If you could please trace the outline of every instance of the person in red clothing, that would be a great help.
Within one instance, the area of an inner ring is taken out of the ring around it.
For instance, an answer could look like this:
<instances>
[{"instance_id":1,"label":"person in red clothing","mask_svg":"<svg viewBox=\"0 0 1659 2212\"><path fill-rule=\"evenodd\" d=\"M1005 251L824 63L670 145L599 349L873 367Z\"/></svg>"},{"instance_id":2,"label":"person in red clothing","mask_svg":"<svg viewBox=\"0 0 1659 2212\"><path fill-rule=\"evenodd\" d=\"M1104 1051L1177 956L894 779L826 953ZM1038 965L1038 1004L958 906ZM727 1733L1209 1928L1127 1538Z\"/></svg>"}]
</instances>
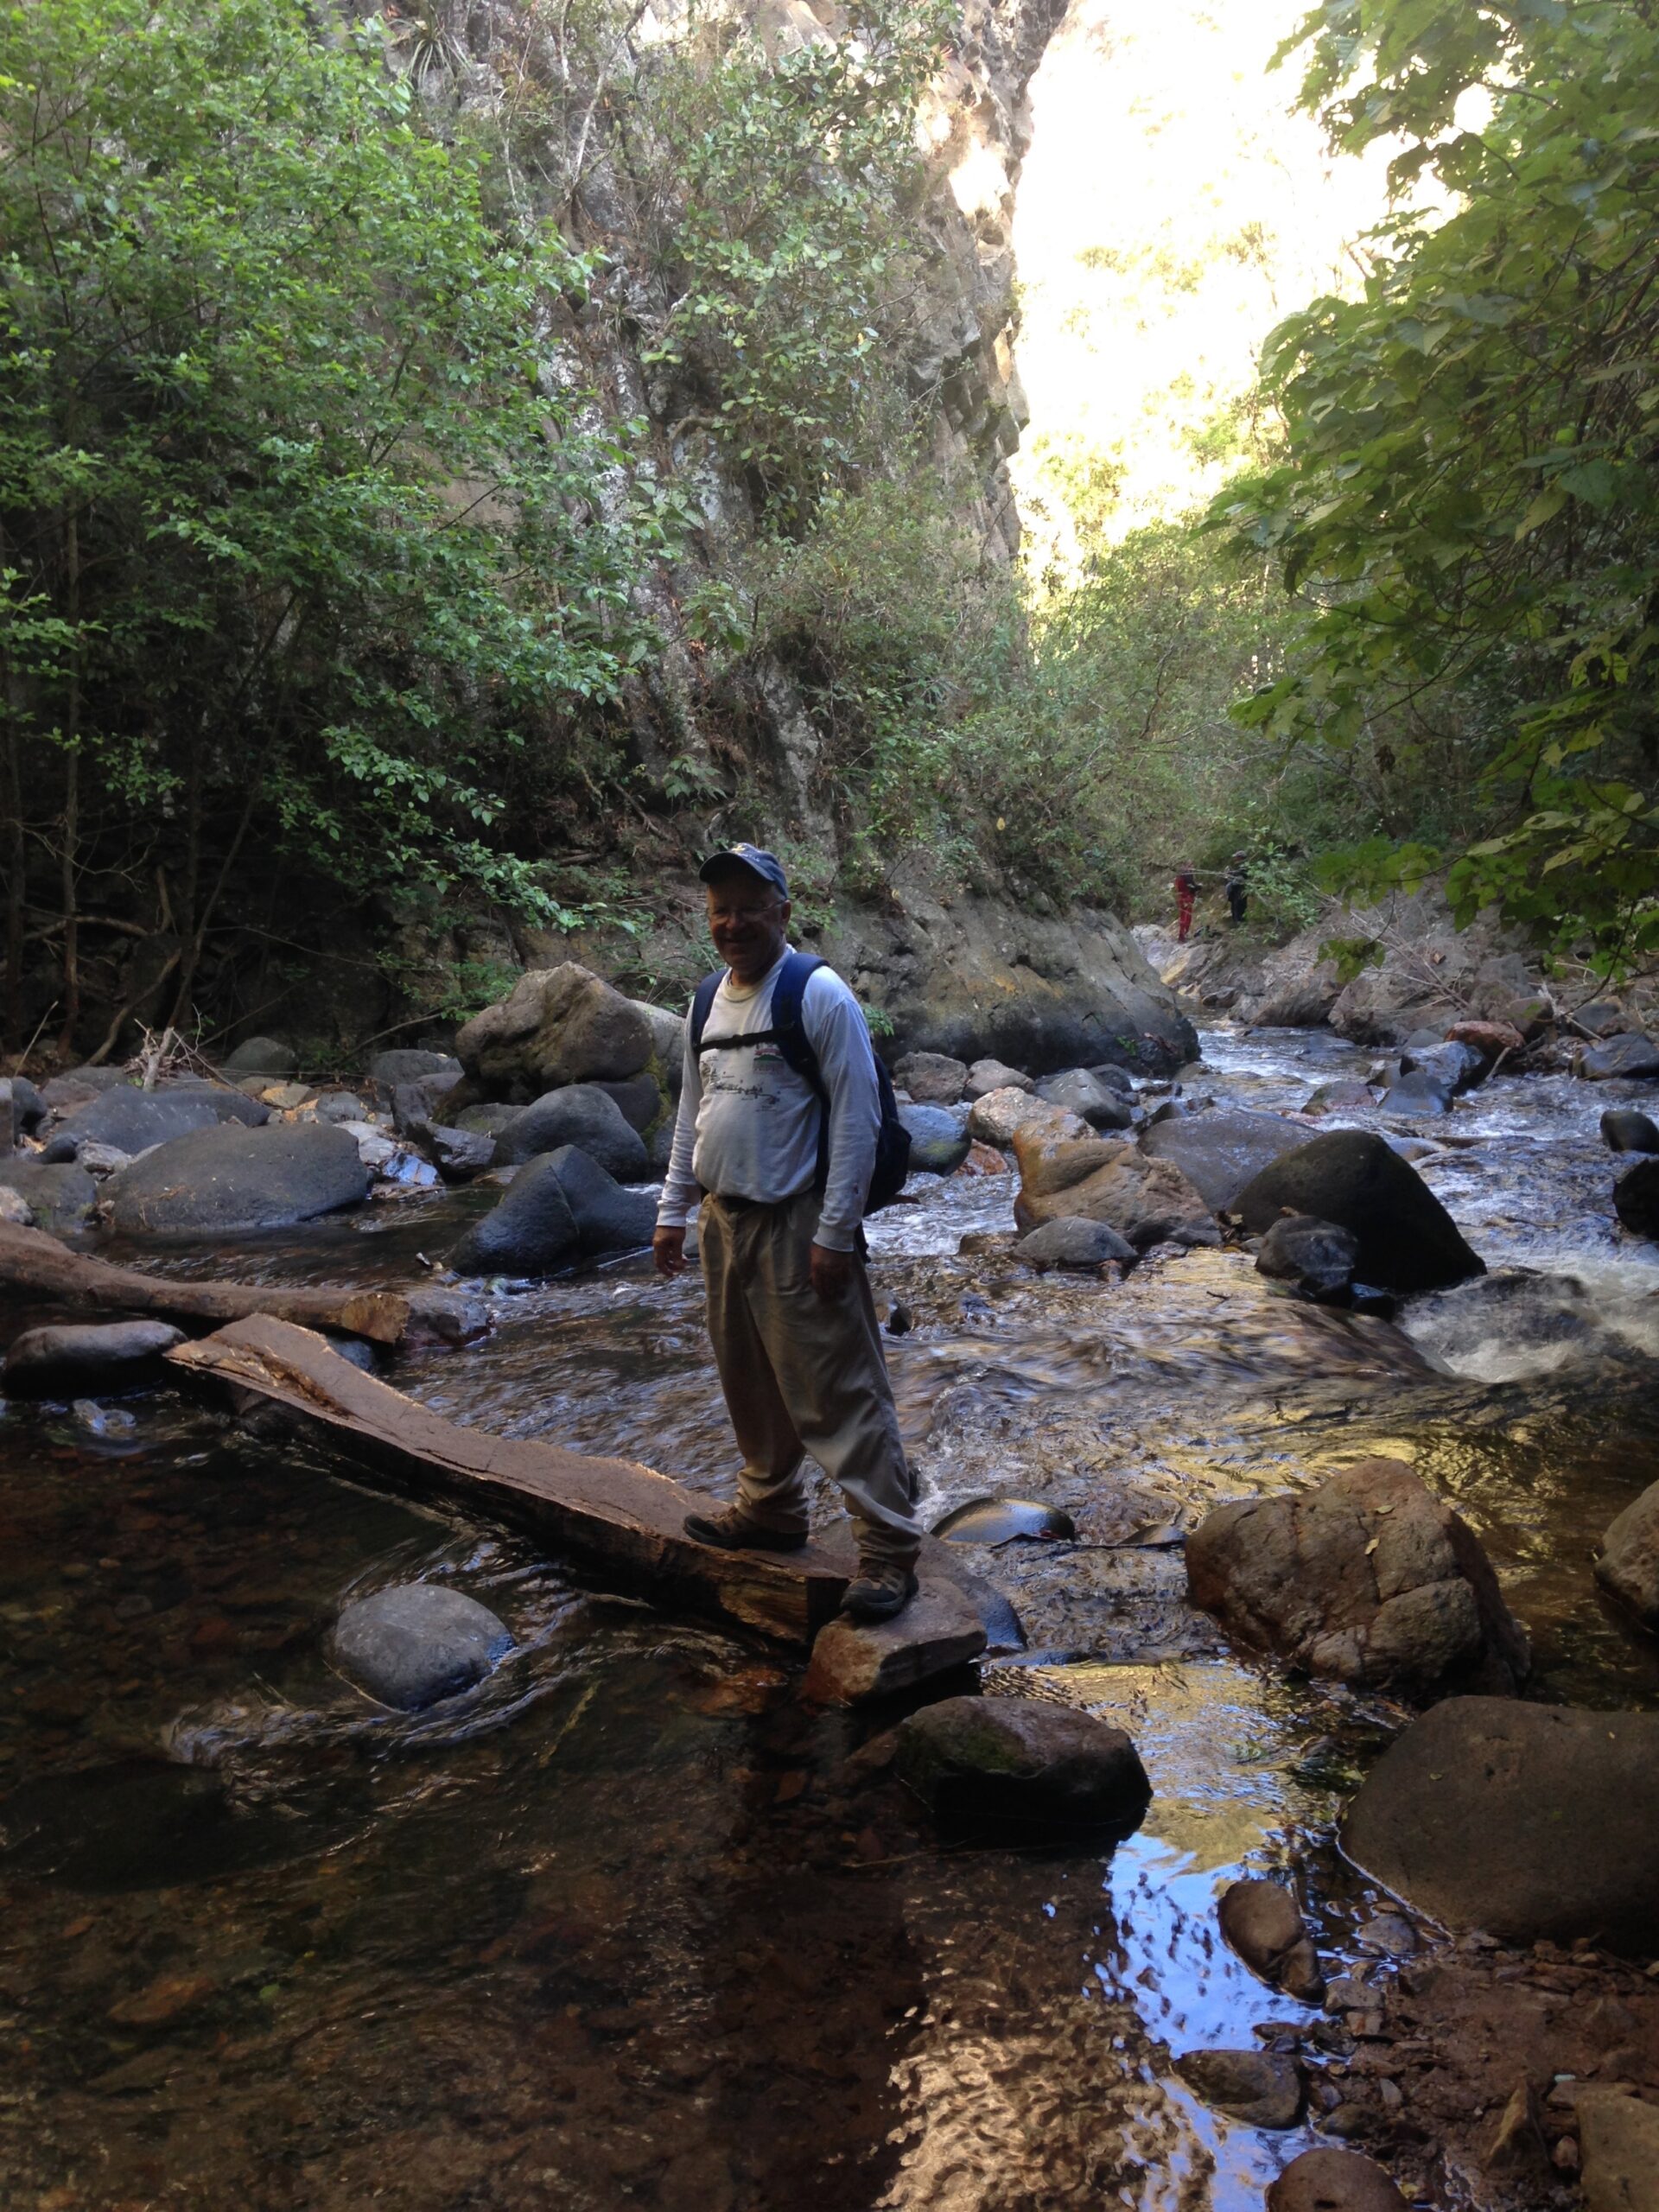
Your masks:
<instances>
[{"instance_id":1,"label":"person in red clothing","mask_svg":"<svg viewBox=\"0 0 1659 2212\"><path fill-rule=\"evenodd\" d=\"M1194 901L1198 886L1196 874L1191 867L1184 864L1179 868L1174 878L1174 886L1178 911L1178 942L1184 943L1187 940L1193 916Z\"/></svg>"}]
</instances>

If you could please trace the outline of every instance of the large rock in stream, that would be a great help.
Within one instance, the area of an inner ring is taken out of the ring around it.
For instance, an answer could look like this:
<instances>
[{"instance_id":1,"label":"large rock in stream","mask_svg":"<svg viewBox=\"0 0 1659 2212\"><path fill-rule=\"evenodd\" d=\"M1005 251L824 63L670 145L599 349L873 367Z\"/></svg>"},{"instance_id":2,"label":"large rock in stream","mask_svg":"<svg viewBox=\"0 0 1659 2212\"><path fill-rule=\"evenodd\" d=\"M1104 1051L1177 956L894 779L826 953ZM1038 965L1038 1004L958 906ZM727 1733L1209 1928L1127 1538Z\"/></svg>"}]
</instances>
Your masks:
<instances>
[{"instance_id":1,"label":"large rock in stream","mask_svg":"<svg viewBox=\"0 0 1659 2212\"><path fill-rule=\"evenodd\" d=\"M576 1258L647 1247L655 1225L656 1199L648 1193L625 1189L581 1149L566 1145L524 1164L497 1205L467 1231L450 1255L450 1263L460 1274L541 1274L573 1262Z\"/></svg>"},{"instance_id":2,"label":"large rock in stream","mask_svg":"<svg viewBox=\"0 0 1659 2212\"><path fill-rule=\"evenodd\" d=\"M24 1332L10 1345L0 1376L0 1391L18 1397L67 1398L141 1388L160 1381L164 1375L163 1355L183 1340L183 1331L163 1321L136 1319L114 1323L47 1325Z\"/></svg>"},{"instance_id":3,"label":"large rock in stream","mask_svg":"<svg viewBox=\"0 0 1659 2212\"><path fill-rule=\"evenodd\" d=\"M486 1091L526 1103L563 1086L626 1079L645 1069L658 1052L653 1025L640 1007L584 966L569 961L551 969L527 970L505 999L483 1011L461 1028L454 1048L468 1076Z\"/></svg>"},{"instance_id":4,"label":"large rock in stream","mask_svg":"<svg viewBox=\"0 0 1659 2212\"><path fill-rule=\"evenodd\" d=\"M1402 1462L1376 1458L1344 1470L1312 1491L1239 1502L1215 1509L1186 1541L1189 1597L1243 1643L1267 1650L1314 1675L1422 1700L1466 1689L1510 1693L1525 1680L1531 1662L1526 1637L1503 1602L1492 1569L1471 1529Z\"/></svg>"},{"instance_id":5,"label":"large rock in stream","mask_svg":"<svg viewBox=\"0 0 1659 2212\"><path fill-rule=\"evenodd\" d=\"M1649 1241L1659 1241L1659 1154L1641 1157L1618 1177L1614 1187L1614 1208L1624 1229Z\"/></svg>"},{"instance_id":6,"label":"large rock in stream","mask_svg":"<svg viewBox=\"0 0 1659 2212\"><path fill-rule=\"evenodd\" d=\"M1659 1481L1648 1488L1608 1526L1593 1572L1603 1586L1644 1629L1659 1635Z\"/></svg>"},{"instance_id":7,"label":"large rock in stream","mask_svg":"<svg viewBox=\"0 0 1659 2212\"><path fill-rule=\"evenodd\" d=\"M594 1084L581 1084L550 1091L522 1109L498 1135L493 1154L495 1166L517 1165L569 1145L578 1147L620 1182L643 1181L650 1173L646 1147L613 1096Z\"/></svg>"},{"instance_id":8,"label":"large rock in stream","mask_svg":"<svg viewBox=\"0 0 1659 2212\"><path fill-rule=\"evenodd\" d=\"M1213 1212L1230 1210L1244 1186L1281 1157L1307 1144L1307 1129L1272 1115L1227 1109L1219 1109L1188 1116L1167 1118L1147 1128L1140 1140L1141 1150L1152 1158L1169 1161L1180 1170Z\"/></svg>"},{"instance_id":9,"label":"large rock in stream","mask_svg":"<svg viewBox=\"0 0 1659 2212\"><path fill-rule=\"evenodd\" d=\"M473 1687L488 1675L512 1646L512 1634L496 1615L476 1600L443 1585L417 1583L385 1589L343 1607L330 1640L331 1655L340 1671L381 1703L402 1710L416 1711Z\"/></svg>"},{"instance_id":10,"label":"large rock in stream","mask_svg":"<svg viewBox=\"0 0 1659 2212\"><path fill-rule=\"evenodd\" d=\"M963 1696L944 1700L910 1716L898 1729L895 1770L946 1828L954 1832L1003 1834L1036 1840L1065 1840L1088 1834L1125 1836L1139 1826L1151 1798L1150 1783L1129 1736L1082 1711L1030 1700Z\"/></svg>"},{"instance_id":11,"label":"large rock in stream","mask_svg":"<svg viewBox=\"0 0 1659 2212\"><path fill-rule=\"evenodd\" d=\"M923 1104L900 1104L898 1117L912 1138L908 1173L929 1173L944 1176L953 1175L968 1157L973 1143L963 1122L944 1107Z\"/></svg>"},{"instance_id":12,"label":"large rock in stream","mask_svg":"<svg viewBox=\"0 0 1659 2212\"><path fill-rule=\"evenodd\" d=\"M52 1157L72 1159L86 1141L105 1145L133 1155L194 1130L215 1127L223 1119L238 1117L219 1116L208 1096L191 1092L149 1093L124 1086L111 1089L66 1116L53 1132L48 1151ZM268 1119L268 1109L260 1107L257 1111Z\"/></svg>"},{"instance_id":13,"label":"large rock in stream","mask_svg":"<svg viewBox=\"0 0 1659 2212\"><path fill-rule=\"evenodd\" d=\"M1630 1958L1649 1959L1659 1953L1659 1714L1544 1706L1509 1699L1465 1697L1443 1701L1404 1731L1370 1772L1350 1808L1340 1835L1343 1852L1356 1866L1401 1897L1458 1930L1480 1929L1506 1943L1592 1942Z\"/></svg>"},{"instance_id":14,"label":"large rock in stream","mask_svg":"<svg viewBox=\"0 0 1659 2212\"><path fill-rule=\"evenodd\" d=\"M1014 1146L1022 1185L1015 1204L1015 1222L1026 1234L1060 1218L1075 1217L1106 1223L1138 1251L1166 1240L1190 1245L1218 1243L1219 1233L1211 1211L1196 1188L1173 1163L1149 1157L1130 1143L1096 1138L1058 1139L1037 1123L1016 1131Z\"/></svg>"},{"instance_id":15,"label":"large rock in stream","mask_svg":"<svg viewBox=\"0 0 1659 2212\"><path fill-rule=\"evenodd\" d=\"M372 1182L355 1138L345 1128L315 1123L272 1123L255 1128L228 1121L168 1141L111 1179L108 1187L115 1229L130 1235L162 1236L212 1236L290 1226L363 1201Z\"/></svg>"},{"instance_id":16,"label":"large rock in stream","mask_svg":"<svg viewBox=\"0 0 1659 2212\"><path fill-rule=\"evenodd\" d=\"M1247 1183L1231 1207L1250 1234L1264 1234L1286 1213L1311 1216L1350 1230L1359 1242L1358 1277L1367 1283L1404 1293L1444 1287L1484 1272L1484 1263L1466 1243L1452 1217L1414 1170L1372 1131L1338 1128L1286 1153Z\"/></svg>"},{"instance_id":17,"label":"large rock in stream","mask_svg":"<svg viewBox=\"0 0 1659 2212\"><path fill-rule=\"evenodd\" d=\"M28 1208L35 1225L59 1235L69 1235L87 1226L98 1201L98 1189L90 1174L78 1166L47 1164L36 1159L0 1160L0 1186L14 1191Z\"/></svg>"},{"instance_id":18,"label":"large rock in stream","mask_svg":"<svg viewBox=\"0 0 1659 2212\"><path fill-rule=\"evenodd\" d=\"M1598 1081L1622 1078L1659 1078L1659 1043L1639 1033L1628 1032L1610 1038L1585 1052L1579 1064L1579 1072L1584 1078Z\"/></svg>"}]
</instances>

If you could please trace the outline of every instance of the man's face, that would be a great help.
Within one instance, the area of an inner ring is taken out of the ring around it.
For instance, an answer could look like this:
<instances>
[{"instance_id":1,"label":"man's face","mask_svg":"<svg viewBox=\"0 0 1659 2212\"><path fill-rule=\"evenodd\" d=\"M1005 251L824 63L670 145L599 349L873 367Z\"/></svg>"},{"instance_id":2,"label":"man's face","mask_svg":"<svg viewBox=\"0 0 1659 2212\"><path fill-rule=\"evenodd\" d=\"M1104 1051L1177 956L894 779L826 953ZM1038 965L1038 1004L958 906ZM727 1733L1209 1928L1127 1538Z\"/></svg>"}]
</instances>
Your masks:
<instances>
[{"instance_id":1,"label":"man's face","mask_svg":"<svg viewBox=\"0 0 1659 2212\"><path fill-rule=\"evenodd\" d=\"M763 976L785 950L791 905L771 886L747 869L734 866L707 885L709 933L718 953L739 982L753 982Z\"/></svg>"}]
</instances>

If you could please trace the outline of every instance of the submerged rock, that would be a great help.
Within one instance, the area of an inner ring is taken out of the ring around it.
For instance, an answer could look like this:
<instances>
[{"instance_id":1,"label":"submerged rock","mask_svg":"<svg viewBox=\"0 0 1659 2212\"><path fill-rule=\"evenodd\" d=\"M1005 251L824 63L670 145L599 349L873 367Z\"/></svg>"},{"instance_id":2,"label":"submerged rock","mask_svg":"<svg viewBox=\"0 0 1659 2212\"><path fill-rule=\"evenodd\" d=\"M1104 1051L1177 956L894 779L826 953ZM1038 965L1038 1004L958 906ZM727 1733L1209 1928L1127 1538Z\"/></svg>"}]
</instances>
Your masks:
<instances>
[{"instance_id":1,"label":"submerged rock","mask_svg":"<svg viewBox=\"0 0 1659 2212\"><path fill-rule=\"evenodd\" d=\"M1604 1142L1615 1153L1659 1154L1659 1127L1649 1115L1632 1109L1610 1109L1601 1116L1599 1128Z\"/></svg>"},{"instance_id":2,"label":"submerged rock","mask_svg":"<svg viewBox=\"0 0 1659 2212\"><path fill-rule=\"evenodd\" d=\"M1345 1302L1350 1295L1358 1261L1358 1240L1347 1230L1307 1215L1287 1215L1274 1223L1262 1240L1255 1262L1258 1272L1272 1279L1285 1281L1301 1295L1317 1302Z\"/></svg>"},{"instance_id":3,"label":"submerged rock","mask_svg":"<svg viewBox=\"0 0 1659 2212\"><path fill-rule=\"evenodd\" d=\"M911 1135L910 1172L951 1175L964 1163L974 1143L962 1121L943 1106L901 1104L898 1109L900 1122Z\"/></svg>"},{"instance_id":4,"label":"submerged rock","mask_svg":"<svg viewBox=\"0 0 1659 2212\"><path fill-rule=\"evenodd\" d=\"M1249 1233L1264 1234L1284 1212L1317 1217L1350 1230L1359 1241L1358 1274L1363 1281L1402 1293L1441 1287L1484 1272L1484 1263L1468 1246L1449 1213L1412 1167L1373 1132L1343 1128L1321 1135L1286 1154L1254 1178L1239 1193L1234 1208Z\"/></svg>"},{"instance_id":5,"label":"submerged rock","mask_svg":"<svg viewBox=\"0 0 1659 2212\"><path fill-rule=\"evenodd\" d=\"M1614 1519L1606 1530L1593 1570L1599 1582L1645 1628L1659 1634L1659 1482L1654 1483Z\"/></svg>"},{"instance_id":6,"label":"submerged rock","mask_svg":"<svg viewBox=\"0 0 1659 2212\"><path fill-rule=\"evenodd\" d=\"M9 1395L60 1398L141 1387L161 1379L165 1372L162 1356L183 1340L183 1331L160 1320L133 1320L105 1324L46 1325L24 1332L10 1346L0 1376L0 1389Z\"/></svg>"},{"instance_id":7,"label":"submerged rock","mask_svg":"<svg viewBox=\"0 0 1659 2212\"><path fill-rule=\"evenodd\" d=\"M1058 1840L1084 1834L1126 1835L1140 1825L1152 1793L1139 1756L1128 1735L1082 1712L1033 1700L958 1696L931 1706L906 1719L898 1729L895 1769L944 1827L956 1830L1003 1832Z\"/></svg>"},{"instance_id":8,"label":"submerged rock","mask_svg":"<svg viewBox=\"0 0 1659 2212\"><path fill-rule=\"evenodd\" d=\"M1071 1516L1057 1506L1014 1498L991 1498L971 1500L947 1512L935 1526L933 1535L958 1543L995 1544L1021 1537L1074 1541L1077 1532Z\"/></svg>"},{"instance_id":9,"label":"submerged rock","mask_svg":"<svg viewBox=\"0 0 1659 2212\"><path fill-rule=\"evenodd\" d=\"M1396 1895L1459 1930L1479 1929L1507 1943L1588 1939L1624 1955L1646 1959L1659 1952L1659 1714L1545 1706L1507 1699L1462 1697L1442 1701L1400 1735L1368 1776L1347 1814L1340 1837L1345 1856Z\"/></svg>"},{"instance_id":10,"label":"submerged rock","mask_svg":"<svg viewBox=\"0 0 1659 2212\"><path fill-rule=\"evenodd\" d=\"M1094 1268L1108 1262L1131 1262L1138 1256L1135 1247L1108 1223L1066 1214L1049 1221L1020 1238L1014 1247L1015 1255L1028 1264L1041 1268Z\"/></svg>"},{"instance_id":11,"label":"submerged rock","mask_svg":"<svg viewBox=\"0 0 1659 2212\"><path fill-rule=\"evenodd\" d=\"M162 1145L111 1180L114 1225L125 1234L164 1236L212 1235L291 1225L360 1202L366 1197L371 1179L354 1136L344 1126L275 1122L254 1128L232 1122L192 1132Z\"/></svg>"},{"instance_id":12,"label":"submerged rock","mask_svg":"<svg viewBox=\"0 0 1659 2212\"><path fill-rule=\"evenodd\" d=\"M1614 1207L1622 1226L1632 1234L1651 1241L1659 1241L1659 1156L1649 1155L1639 1159L1619 1176L1614 1186Z\"/></svg>"},{"instance_id":13,"label":"submerged rock","mask_svg":"<svg viewBox=\"0 0 1659 2212\"><path fill-rule=\"evenodd\" d=\"M1648 1078L1659 1077L1659 1044L1643 1034L1631 1032L1616 1035L1585 1052L1579 1064L1579 1073L1592 1082L1618 1078Z\"/></svg>"},{"instance_id":14,"label":"submerged rock","mask_svg":"<svg viewBox=\"0 0 1659 2212\"><path fill-rule=\"evenodd\" d=\"M1384 2169L1365 2155L1346 2150L1319 2148L1302 2152L1287 2165L1266 2191L1267 2212L1408 2212L1407 2201Z\"/></svg>"},{"instance_id":15,"label":"submerged rock","mask_svg":"<svg viewBox=\"0 0 1659 2212\"><path fill-rule=\"evenodd\" d=\"M1292 2058L1258 2050L1197 2050L1175 2058L1174 2071L1202 2101L1244 2125L1268 2130L1283 2130L1295 2126L1301 2113L1303 2090L1300 2075Z\"/></svg>"},{"instance_id":16,"label":"submerged rock","mask_svg":"<svg viewBox=\"0 0 1659 2212\"><path fill-rule=\"evenodd\" d=\"M1307 1130L1275 1116L1220 1108L1200 1115L1169 1118L1146 1130L1140 1140L1141 1150L1151 1157L1174 1164L1214 1212L1230 1209L1246 1184L1276 1160L1307 1143Z\"/></svg>"},{"instance_id":17,"label":"submerged rock","mask_svg":"<svg viewBox=\"0 0 1659 2212\"><path fill-rule=\"evenodd\" d=\"M1254 1877L1232 1883L1218 1902L1217 1916L1222 1933L1230 1946L1252 1971L1298 2001L1317 2005L1322 1999L1325 1986L1315 1949L1294 1898L1281 1883Z\"/></svg>"},{"instance_id":18,"label":"submerged rock","mask_svg":"<svg viewBox=\"0 0 1659 2212\"><path fill-rule=\"evenodd\" d=\"M913 1052L896 1061L892 1071L894 1084L908 1092L910 1098L918 1104L952 1106L963 1099L969 1072L966 1064L949 1055L927 1052Z\"/></svg>"},{"instance_id":19,"label":"submerged rock","mask_svg":"<svg viewBox=\"0 0 1659 2212\"><path fill-rule=\"evenodd\" d=\"M496 1205L466 1232L450 1255L450 1263L460 1274L544 1274L586 1255L648 1246L655 1225L656 1201L649 1193L624 1189L601 1166L575 1147L565 1146L525 1163Z\"/></svg>"},{"instance_id":20,"label":"submerged rock","mask_svg":"<svg viewBox=\"0 0 1659 2212\"><path fill-rule=\"evenodd\" d=\"M473 1687L492 1671L513 1644L511 1632L493 1611L463 1593L442 1585L417 1583L385 1589L342 1609L330 1640L331 1656L341 1672L382 1703L402 1710L416 1711Z\"/></svg>"},{"instance_id":21,"label":"submerged rock","mask_svg":"<svg viewBox=\"0 0 1659 2212\"><path fill-rule=\"evenodd\" d=\"M1220 1236L1210 1211L1197 1189L1173 1163L1147 1156L1130 1143L1093 1138L1057 1140L1042 1128L1028 1128L1017 1132L1014 1146L1021 1176L1021 1188L1015 1204L1015 1222L1026 1233L1067 1216L1106 1222L1138 1250L1165 1241L1189 1245L1218 1243Z\"/></svg>"},{"instance_id":22,"label":"submerged rock","mask_svg":"<svg viewBox=\"0 0 1659 2212\"><path fill-rule=\"evenodd\" d=\"M1313 1491L1219 1506L1186 1541L1189 1598L1237 1637L1313 1675L1424 1699L1471 1688L1510 1694L1525 1680L1530 1662L1527 1639L1503 1603L1490 1564L1471 1529L1402 1462L1376 1458L1344 1470Z\"/></svg>"},{"instance_id":23,"label":"submerged rock","mask_svg":"<svg viewBox=\"0 0 1659 2212\"><path fill-rule=\"evenodd\" d=\"M650 1173L646 1146L611 1096L595 1084L582 1083L549 1092L527 1106L505 1126L495 1142L493 1160L496 1166L516 1165L563 1147L577 1147L619 1181L641 1181Z\"/></svg>"}]
</instances>

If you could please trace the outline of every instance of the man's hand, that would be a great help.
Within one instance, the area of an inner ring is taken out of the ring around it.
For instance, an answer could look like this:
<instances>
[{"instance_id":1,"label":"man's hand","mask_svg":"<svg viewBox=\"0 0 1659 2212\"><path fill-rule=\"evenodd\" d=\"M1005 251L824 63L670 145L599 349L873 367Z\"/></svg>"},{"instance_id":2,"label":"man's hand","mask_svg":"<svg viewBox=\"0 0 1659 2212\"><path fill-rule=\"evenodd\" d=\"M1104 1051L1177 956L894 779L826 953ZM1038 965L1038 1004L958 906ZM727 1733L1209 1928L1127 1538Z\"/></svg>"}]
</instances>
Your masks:
<instances>
[{"instance_id":1,"label":"man's hand","mask_svg":"<svg viewBox=\"0 0 1659 2212\"><path fill-rule=\"evenodd\" d=\"M687 1231L684 1225L673 1226L659 1226L654 1230L652 1243L652 1256L658 1272L665 1277L671 1277L683 1271L687 1264L684 1249Z\"/></svg>"},{"instance_id":2,"label":"man's hand","mask_svg":"<svg viewBox=\"0 0 1659 2212\"><path fill-rule=\"evenodd\" d=\"M811 1285L819 1298L827 1300L837 1300L844 1294L852 1280L854 1260L852 1253L826 1247L814 1242L810 1250L810 1271Z\"/></svg>"}]
</instances>

